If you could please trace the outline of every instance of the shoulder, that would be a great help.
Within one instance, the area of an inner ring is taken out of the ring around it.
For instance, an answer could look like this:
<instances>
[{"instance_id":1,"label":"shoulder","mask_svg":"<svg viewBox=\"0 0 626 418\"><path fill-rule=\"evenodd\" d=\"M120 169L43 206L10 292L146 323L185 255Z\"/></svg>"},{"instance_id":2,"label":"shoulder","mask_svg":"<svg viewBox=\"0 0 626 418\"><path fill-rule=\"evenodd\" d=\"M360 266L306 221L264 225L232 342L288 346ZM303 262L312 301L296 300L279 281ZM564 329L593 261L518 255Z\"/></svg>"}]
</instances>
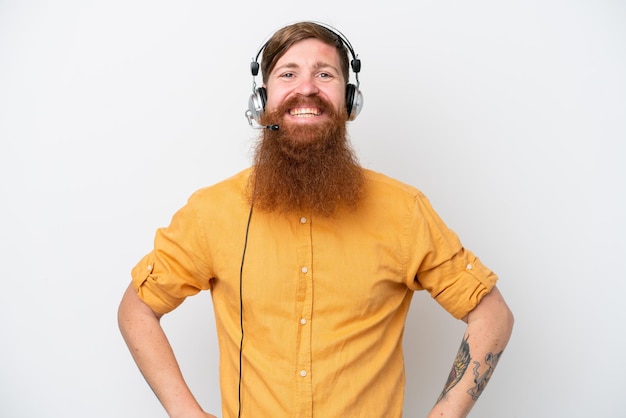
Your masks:
<instances>
[{"instance_id":1,"label":"shoulder","mask_svg":"<svg viewBox=\"0 0 626 418\"><path fill-rule=\"evenodd\" d=\"M188 199L187 206L192 207L194 211L202 214L215 213L225 213L243 211L247 210L248 206L247 193L246 193L250 169L248 168L232 176L212 185L198 189Z\"/></svg>"},{"instance_id":2,"label":"shoulder","mask_svg":"<svg viewBox=\"0 0 626 418\"><path fill-rule=\"evenodd\" d=\"M421 190L416 187L381 173L368 169L364 169L366 184L366 191L365 195L366 207L373 208L378 212L383 214L388 218L394 216L398 216L404 219L410 218L414 219L438 219L438 215L434 209L429 199Z\"/></svg>"},{"instance_id":3,"label":"shoulder","mask_svg":"<svg viewBox=\"0 0 626 418\"><path fill-rule=\"evenodd\" d=\"M366 181L368 192L372 193L377 198L388 195L396 198L403 198L411 200L424 197L423 193L417 188L413 186L379 172L368 169L363 169Z\"/></svg>"},{"instance_id":4,"label":"shoulder","mask_svg":"<svg viewBox=\"0 0 626 418\"><path fill-rule=\"evenodd\" d=\"M245 197L245 193L251 169L249 168L241 171L232 176L222 180L214 184L198 189L190 196L190 200L200 200L218 198L227 198L231 196L241 196Z\"/></svg>"}]
</instances>

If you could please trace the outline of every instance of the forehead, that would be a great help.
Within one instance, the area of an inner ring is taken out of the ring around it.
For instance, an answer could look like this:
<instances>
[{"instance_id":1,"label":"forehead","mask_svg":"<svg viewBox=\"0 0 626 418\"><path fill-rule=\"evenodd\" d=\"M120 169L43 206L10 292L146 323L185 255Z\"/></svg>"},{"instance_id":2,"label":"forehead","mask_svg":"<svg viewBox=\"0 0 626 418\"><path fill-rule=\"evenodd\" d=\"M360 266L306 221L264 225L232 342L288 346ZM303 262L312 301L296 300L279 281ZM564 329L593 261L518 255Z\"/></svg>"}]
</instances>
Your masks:
<instances>
[{"instance_id":1,"label":"forehead","mask_svg":"<svg viewBox=\"0 0 626 418\"><path fill-rule=\"evenodd\" d=\"M275 68L287 65L305 65L310 64L332 66L339 72L340 66L340 60L339 53L336 47L328 44L318 39L310 38L295 43L277 60Z\"/></svg>"}]
</instances>

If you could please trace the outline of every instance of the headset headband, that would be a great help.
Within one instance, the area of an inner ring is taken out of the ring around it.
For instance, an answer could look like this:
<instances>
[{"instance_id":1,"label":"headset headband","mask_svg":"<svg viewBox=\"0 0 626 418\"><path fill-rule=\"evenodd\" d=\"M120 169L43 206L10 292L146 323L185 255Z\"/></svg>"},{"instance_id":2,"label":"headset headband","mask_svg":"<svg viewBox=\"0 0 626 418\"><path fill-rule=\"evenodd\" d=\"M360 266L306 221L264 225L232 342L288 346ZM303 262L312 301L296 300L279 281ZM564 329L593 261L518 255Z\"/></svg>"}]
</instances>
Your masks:
<instances>
[{"instance_id":1,"label":"headset headband","mask_svg":"<svg viewBox=\"0 0 626 418\"><path fill-rule=\"evenodd\" d=\"M315 21L300 22L303 23L309 23L314 24L323 28L335 35L343 44L349 52L352 58L350 65L355 75L356 85L357 89L360 85L358 75L361 69L361 62L354 50L351 44L345 35L333 27L323 23ZM275 33L275 32L261 45L251 63L251 72L254 78L257 76L260 68L259 59L265 48L271 40ZM253 79L253 90L256 89L256 83Z\"/></svg>"}]
</instances>

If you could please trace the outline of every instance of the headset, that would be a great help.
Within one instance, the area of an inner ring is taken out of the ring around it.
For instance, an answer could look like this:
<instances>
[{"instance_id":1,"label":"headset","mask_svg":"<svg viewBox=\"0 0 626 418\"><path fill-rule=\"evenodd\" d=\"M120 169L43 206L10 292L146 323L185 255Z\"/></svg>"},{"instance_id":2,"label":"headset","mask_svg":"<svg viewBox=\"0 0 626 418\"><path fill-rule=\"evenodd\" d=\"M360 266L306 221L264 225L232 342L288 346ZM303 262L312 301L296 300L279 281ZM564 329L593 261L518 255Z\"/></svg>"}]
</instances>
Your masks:
<instances>
[{"instance_id":1,"label":"headset","mask_svg":"<svg viewBox=\"0 0 626 418\"><path fill-rule=\"evenodd\" d=\"M353 121L357 117L361 110L363 105L363 96L359 89L360 84L359 77L359 73L361 69L361 62L348 39L340 32L331 26L318 22L311 21L310 23L320 26L333 34L340 40L349 52L352 58L350 64L351 68L355 75L356 84L348 83L346 87L346 105L349 121ZM271 39L271 36L260 48L252 60L250 67L253 79L252 89L253 93L250 97L248 103L248 109L245 114L249 124L254 127L253 120L258 123L264 112L267 99L267 90L263 87L257 87L256 80L260 68L259 59L263 51ZM278 125L260 126L274 130L278 129Z\"/></svg>"}]
</instances>

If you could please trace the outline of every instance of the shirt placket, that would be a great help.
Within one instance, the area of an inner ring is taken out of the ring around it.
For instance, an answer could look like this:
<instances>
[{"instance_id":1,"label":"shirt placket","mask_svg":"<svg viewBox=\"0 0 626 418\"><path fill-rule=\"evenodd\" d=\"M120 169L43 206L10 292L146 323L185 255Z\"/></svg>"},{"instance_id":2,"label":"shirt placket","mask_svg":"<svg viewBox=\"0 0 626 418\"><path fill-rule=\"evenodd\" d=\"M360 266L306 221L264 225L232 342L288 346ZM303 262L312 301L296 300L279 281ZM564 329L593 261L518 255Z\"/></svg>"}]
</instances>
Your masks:
<instances>
[{"instance_id":1,"label":"shirt placket","mask_svg":"<svg viewBox=\"0 0 626 418\"><path fill-rule=\"evenodd\" d=\"M311 240L312 228L310 217L303 216L298 219L297 235L298 279L297 311L298 315L298 337L295 374L296 372L297 417L312 417L313 400L312 395L312 380L311 335L313 300L313 289L312 248Z\"/></svg>"}]
</instances>

